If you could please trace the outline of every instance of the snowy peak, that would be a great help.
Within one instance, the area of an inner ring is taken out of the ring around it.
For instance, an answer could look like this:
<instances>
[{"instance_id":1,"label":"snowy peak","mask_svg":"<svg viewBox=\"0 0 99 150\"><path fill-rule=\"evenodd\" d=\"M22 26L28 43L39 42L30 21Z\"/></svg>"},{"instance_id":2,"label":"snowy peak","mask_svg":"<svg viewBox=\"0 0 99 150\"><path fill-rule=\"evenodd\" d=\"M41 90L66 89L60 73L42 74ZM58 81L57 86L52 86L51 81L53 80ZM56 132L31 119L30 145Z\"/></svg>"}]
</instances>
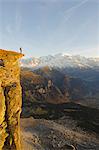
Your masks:
<instances>
[{"instance_id":1,"label":"snowy peak","mask_svg":"<svg viewBox=\"0 0 99 150\"><path fill-rule=\"evenodd\" d=\"M21 62L21 66L24 67L31 67L36 69L37 68L46 66L58 68L64 68L68 67L69 69L69 67L74 68L80 68L80 69L84 68L88 68L99 67L99 58L87 58L83 56L77 55L71 55L63 53L60 53L53 56L53 55L44 56L37 58L34 57L26 59L22 59Z\"/></svg>"}]
</instances>

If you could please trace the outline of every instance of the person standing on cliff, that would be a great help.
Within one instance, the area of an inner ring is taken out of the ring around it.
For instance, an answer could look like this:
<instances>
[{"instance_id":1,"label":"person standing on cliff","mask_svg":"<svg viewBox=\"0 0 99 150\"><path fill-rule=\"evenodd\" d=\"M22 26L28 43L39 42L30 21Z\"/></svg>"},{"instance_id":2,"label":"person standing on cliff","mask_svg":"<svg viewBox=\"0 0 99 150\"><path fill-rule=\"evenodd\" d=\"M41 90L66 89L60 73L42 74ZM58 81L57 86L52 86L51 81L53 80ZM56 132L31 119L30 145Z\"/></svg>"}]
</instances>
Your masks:
<instances>
[{"instance_id":1,"label":"person standing on cliff","mask_svg":"<svg viewBox=\"0 0 99 150\"><path fill-rule=\"evenodd\" d=\"M22 48L20 48L20 52L22 55Z\"/></svg>"}]
</instances>

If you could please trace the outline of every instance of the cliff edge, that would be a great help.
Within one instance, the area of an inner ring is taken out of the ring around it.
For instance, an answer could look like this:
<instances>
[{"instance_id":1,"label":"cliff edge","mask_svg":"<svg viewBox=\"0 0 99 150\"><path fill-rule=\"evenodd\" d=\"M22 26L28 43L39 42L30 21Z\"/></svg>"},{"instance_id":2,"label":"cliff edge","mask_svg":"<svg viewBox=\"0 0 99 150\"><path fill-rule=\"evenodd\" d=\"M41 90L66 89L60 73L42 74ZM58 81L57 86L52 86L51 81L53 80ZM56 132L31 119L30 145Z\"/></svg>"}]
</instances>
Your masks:
<instances>
[{"instance_id":1,"label":"cliff edge","mask_svg":"<svg viewBox=\"0 0 99 150\"><path fill-rule=\"evenodd\" d=\"M20 116L22 100L21 92L20 79L20 74L19 59L23 56L24 56L23 54L11 51L4 50L0 49L0 150L4 149L4 150L8 149L19 150L21 149L20 144Z\"/></svg>"}]
</instances>

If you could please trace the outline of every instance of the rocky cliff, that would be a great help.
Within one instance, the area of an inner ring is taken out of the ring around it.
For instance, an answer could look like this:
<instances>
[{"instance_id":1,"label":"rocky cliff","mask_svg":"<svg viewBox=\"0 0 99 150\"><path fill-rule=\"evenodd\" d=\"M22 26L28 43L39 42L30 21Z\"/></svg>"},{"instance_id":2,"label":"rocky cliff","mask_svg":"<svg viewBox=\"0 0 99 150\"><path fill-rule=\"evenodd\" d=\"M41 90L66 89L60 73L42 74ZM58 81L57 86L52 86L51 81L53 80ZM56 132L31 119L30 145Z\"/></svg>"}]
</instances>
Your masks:
<instances>
[{"instance_id":1,"label":"rocky cliff","mask_svg":"<svg viewBox=\"0 0 99 150\"><path fill-rule=\"evenodd\" d=\"M5 149L11 149L20 150L20 120L21 104L21 100L22 96L21 95L20 76L20 69L18 60L24 55L16 52L10 51L8 51L0 49L0 150Z\"/></svg>"}]
</instances>

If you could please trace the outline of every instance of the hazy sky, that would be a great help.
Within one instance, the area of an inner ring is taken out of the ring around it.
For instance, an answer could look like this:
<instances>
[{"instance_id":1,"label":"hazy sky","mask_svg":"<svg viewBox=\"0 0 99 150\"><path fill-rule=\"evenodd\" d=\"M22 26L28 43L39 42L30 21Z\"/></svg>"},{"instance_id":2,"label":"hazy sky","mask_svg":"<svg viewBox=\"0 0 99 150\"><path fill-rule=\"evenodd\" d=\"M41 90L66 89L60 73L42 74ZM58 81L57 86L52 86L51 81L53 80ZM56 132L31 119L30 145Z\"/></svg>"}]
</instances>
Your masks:
<instances>
[{"instance_id":1,"label":"hazy sky","mask_svg":"<svg viewBox=\"0 0 99 150\"><path fill-rule=\"evenodd\" d=\"M22 47L27 57L32 56L40 56L44 55L60 53L60 52L65 53L75 54L79 54L87 56L98 56L99 58L99 0L0 0L0 48L5 49L10 49L18 51L20 47Z\"/></svg>"}]
</instances>

